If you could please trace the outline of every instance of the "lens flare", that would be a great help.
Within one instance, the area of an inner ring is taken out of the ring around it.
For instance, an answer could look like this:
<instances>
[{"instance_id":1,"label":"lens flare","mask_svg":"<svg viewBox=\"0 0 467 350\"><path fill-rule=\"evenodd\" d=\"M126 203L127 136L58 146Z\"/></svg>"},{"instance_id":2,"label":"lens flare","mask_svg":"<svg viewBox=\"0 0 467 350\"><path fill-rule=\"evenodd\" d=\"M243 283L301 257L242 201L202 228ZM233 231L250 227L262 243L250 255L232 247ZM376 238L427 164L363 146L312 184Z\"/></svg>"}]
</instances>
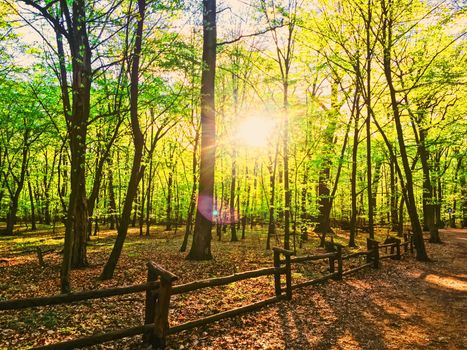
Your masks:
<instances>
[{"instance_id":1,"label":"lens flare","mask_svg":"<svg viewBox=\"0 0 467 350\"><path fill-rule=\"evenodd\" d=\"M239 144L244 146L261 148L262 147L266 147L268 144L275 127L275 123L272 119L261 116L256 117L252 117L244 120L238 127L235 134L235 138Z\"/></svg>"}]
</instances>

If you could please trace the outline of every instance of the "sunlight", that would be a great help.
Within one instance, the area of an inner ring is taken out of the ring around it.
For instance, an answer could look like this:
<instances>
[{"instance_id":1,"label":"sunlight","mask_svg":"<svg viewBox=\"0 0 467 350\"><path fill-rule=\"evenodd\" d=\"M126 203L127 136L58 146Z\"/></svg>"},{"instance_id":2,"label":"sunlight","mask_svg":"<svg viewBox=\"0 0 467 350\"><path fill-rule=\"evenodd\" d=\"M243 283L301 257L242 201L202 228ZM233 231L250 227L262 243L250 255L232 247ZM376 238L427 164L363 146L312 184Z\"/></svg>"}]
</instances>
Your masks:
<instances>
[{"instance_id":1,"label":"sunlight","mask_svg":"<svg viewBox=\"0 0 467 350\"><path fill-rule=\"evenodd\" d=\"M452 289L459 291L466 292L467 290L467 282L461 280L454 277L448 276L443 276L432 274L428 274L424 279L428 282L445 288Z\"/></svg>"},{"instance_id":2,"label":"sunlight","mask_svg":"<svg viewBox=\"0 0 467 350\"><path fill-rule=\"evenodd\" d=\"M239 144L250 147L257 147L259 148L267 146L276 124L272 119L264 116L257 116L246 119L238 125L238 127L235 133L235 139Z\"/></svg>"}]
</instances>

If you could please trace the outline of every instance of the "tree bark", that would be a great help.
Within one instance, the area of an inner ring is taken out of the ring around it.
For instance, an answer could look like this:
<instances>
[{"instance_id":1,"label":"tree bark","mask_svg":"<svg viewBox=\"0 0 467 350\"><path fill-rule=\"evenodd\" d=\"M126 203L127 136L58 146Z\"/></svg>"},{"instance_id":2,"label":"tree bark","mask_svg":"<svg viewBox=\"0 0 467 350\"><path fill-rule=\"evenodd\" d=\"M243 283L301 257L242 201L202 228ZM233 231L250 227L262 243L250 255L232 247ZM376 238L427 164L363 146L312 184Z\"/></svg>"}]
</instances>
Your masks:
<instances>
[{"instance_id":1,"label":"tree bark","mask_svg":"<svg viewBox=\"0 0 467 350\"><path fill-rule=\"evenodd\" d=\"M19 203L19 198L23 188L27 171L29 148L30 145L29 140L30 130L24 125L25 128L23 134L22 154L21 163L21 168L19 177L13 176L16 187L14 191L10 191L10 200L9 207L6 219L6 228L5 235L13 235L14 231L14 226L17 220L17 214Z\"/></svg>"},{"instance_id":2,"label":"tree bark","mask_svg":"<svg viewBox=\"0 0 467 350\"><path fill-rule=\"evenodd\" d=\"M30 175L28 171L27 177L28 175L28 189L30 202L31 210L31 230L34 231L37 229L36 226L35 207L33 192L30 179Z\"/></svg>"},{"instance_id":3,"label":"tree bark","mask_svg":"<svg viewBox=\"0 0 467 350\"><path fill-rule=\"evenodd\" d=\"M71 105L68 91L67 74L65 64L65 55L63 47L62 35L63 28L54 24L55 28L59 60L60 79L63 107L67 125L71 157L70 193L65 222L66 222L64 250L64 256L60 275L62 293L70 292L69 272L72 267L78 267L87 266L86 253L87 226L88 222L85 173L86 155L86 141L88 121L90 113L90 93L92 76L91 61L91 51L89 43L87 30L88 26L86 15L86 1L78 0L71 4L71 15L68 3L60 1L61 11L67 24L67 38L71 54L72 78L71 88L73 97Z\"/></svg>"},{"instance_id":4,"label":"tree bark","mask_svg":"<svg viewBox=\"0 0 467 350\"><path fill-rule=\"evenodd\" d=\"M117 230L118 228L118 220L116 204L115 197L113 179L113 174L111 158L109 158L108 182L109 204L109 213L110 229L114 229L115 228L115 224L117 224Z\"/></svg>"},{"instance_id":5,"label":"tree bark","mask_svg":"<svg viewBox=\"0 0 467 350\"><path fill-rule=\"evenodd\" d=\"M374 239L374 214L372 186L372 170L371 147L371 74L372 50L370 40L372 13L372 7L371 0L368 0L367 9L367 18L365 22L366 38L366 55L367 53L366 62L366 105L367 115L365 124L366 128L366 142L367 164L367 179L368 221L369 235L370 239Z\"/></svg>"},{"instance_id":6,"label":"tree bark","mask_svg":"<svg viewBox=\"0 0 467 350\"><path fill-rule=\"evenodd\" d=\"M201 82L201 151L200 163L199 191L193 239L191 248L187 259L196 260L204 260L212 258L211 249L211 238L213 211L214 177L216 138L215 109L214 89L215 85L216 55L216 43L217 39L216 24L216 0L203 0L203 54L202 61L204 66L202 71Z\"/></svg>"},{"instance_id":7,"label":"tree bark","mask_svg":"<svg viewBox=\"0 0 467 350\"><path fill-rule=\"evenodd\" d=\"M395 164L394 160L390 157L390 165L389 163L390 171L390 205L391 227L391 231L395 231L399 232L399 222L398 209L397 180L395 168Z\"/></svg>"},{"instance_id":8,"label":"tree bark","mask_svg":"<svg viewBox=\"0 0 467 350\"><path fill-rule=\"evenodd\" d=\"M423 205L424 221L428 228L430 232L430 243L441 243L441 241L436 220L436 213L434 201L435 201L434 195L434 191L431 180L430 168L428 160L428 151L426 147L426 130L420 128L419 134L418 147L418 151L420 159L422 165L423 179Z\"/></svg>"},{"instance_id":9,"label":"tree bark","mask_svg":"<svg viewBox=\"0 0 467 350\"><path fill-rule=\"evenodd\" d=\"M174 170L171 162L170 165L167 184L167 196L166 217L166 230L168 231L172 229L172 200L173 194L172 196L173 188L173 179L174 173L173 175Z\"/></svg>"},{"instance_id":10,"label":"tree bark","mask_svg":"<svg viewBox=\"0 0 467 350\"><path fill-rule=\"evenodd\" d=\"M353 145L352 152L351 180L350 178L351 185L351 213L350 226L349 247L356 247L355 239L357 232L357 194L356 190L357 174L357 161L359 138L359 123L360 109L357 105L356 112L354 123Z\"/></svg>"},{"instance_id":11,"label":"tree bark","mask_svg":"<svg viewBox=\"0 0 467 350\"><path fill-rule=\"evenodd\" d=\"M236 180L237 176L236 171L237 171L236 166L236 152L234 148L233 152L234 152L232 161L231 170L231 177L230 192L230 202L229 206L231 239L231 242L238 242L237 231L236 223L235 200Z\"/></svg>"},{"instance_id":12,"label":"tree bark","mask_svg":"<svg viewBox=\"0 0 467 350\"><path fill-rule=\"evenodd\" d=\"M278 151L279 143L277 143L275 150L274 160L272 160L268 166L269 174L270 190L269 211L268 209L269 215L268 230L266 246L267 250L271 249L270 242L272 236L276 234L275 219L275 205L276 197L275 199L276 181L277 161L278 155Z\"/></svg>"},{"instance_id":13,"label":"tree bark","mask_svg":"<svg viewBox=\"0 0 467 350\"><path fill-rule=\"evenodd\" d=\"M334 144L334 134L337 126L338 102L338 87L339 83L337 78L331 83L331 108L328 112L329 118L329 122L324 131L323 142L323 151L321 164L319 172L318 195L318 201L319 209L318 222L314 232L321 233L321 239L320 246L324 246L326 234L332 232L330 224L330 214L332 205L331 196L331 192L329 187L330 177L330 171L332 164L332 151Z\"/></svg>"},{"instance_id":14,"label":"tree bark","mask_svg":"<svg viewBox=\"0 0 467 350\"><path fill-rule=\"evenodd\" d=\"M413 187L413 178L409 163L402 126L399 108L399 103L397 100L396 91L393 82L391 62L392 42L393 9L391 0L384 1L382 3L383 20L382 27L383 60L384 72L390 94L391 102L391 107L393 114L399 146L400 154L406 179L405 188L407 192L406 197L407 210L410 218L413 232L417 260L421 261L425 261L429 260L426 252L423 238L423 234L416 206L415 197Z\"/></svg>"},{"instance_id":15,"label":"tree bark","mask_svg":"<svg viewBox=\"0 0 467 350\"><path fill-rule=\"evenodd\" d=\"M134 154L133 163L120 223L116 240L112 251L106 264L105 265L100 277L103 281L112 278L125 240L130 222L131 212L133 202L136 196L139 182L144 174L144 170L145 164L141 165L143 153L144 139L140 126L138 116L139 71L140 58L141 54L146 4L146 0L138 0L138 19L136 31L136 36L130 76L130 114L133 137L134 149Z\"/></svg>"}]
</instances>

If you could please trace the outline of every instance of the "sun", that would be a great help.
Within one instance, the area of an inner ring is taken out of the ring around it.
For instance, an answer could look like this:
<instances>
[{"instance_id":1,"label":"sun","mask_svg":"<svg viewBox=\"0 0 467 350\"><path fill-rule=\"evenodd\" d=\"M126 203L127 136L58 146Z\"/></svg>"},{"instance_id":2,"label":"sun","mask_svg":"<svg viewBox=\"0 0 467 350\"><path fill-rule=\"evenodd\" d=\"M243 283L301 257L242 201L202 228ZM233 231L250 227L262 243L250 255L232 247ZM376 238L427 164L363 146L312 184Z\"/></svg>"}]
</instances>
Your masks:
<instances>
[{"instance_id":1,"label":"sun","mask_svg":"<svg viewBox=\"0 0 467 350\"><path fill-rule=\"evenodd\" d=\"M266 147L270 141L270 139L275 128L276 124L272 119L264 116L254 116L256 117L251 117L244 120L239 124L234 135L236 140L238 144L250 147L259 148Z\"/></svg>"}]
</instances>

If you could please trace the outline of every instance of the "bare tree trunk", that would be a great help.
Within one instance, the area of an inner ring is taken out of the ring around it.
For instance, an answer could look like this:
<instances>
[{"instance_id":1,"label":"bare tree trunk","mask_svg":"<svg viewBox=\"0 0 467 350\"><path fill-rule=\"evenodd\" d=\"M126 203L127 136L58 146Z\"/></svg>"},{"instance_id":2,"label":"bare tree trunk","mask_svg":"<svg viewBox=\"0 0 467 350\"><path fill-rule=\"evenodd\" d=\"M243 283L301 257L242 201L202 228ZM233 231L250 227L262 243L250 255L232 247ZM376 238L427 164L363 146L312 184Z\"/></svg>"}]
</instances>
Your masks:
<instances>
[{"instance_id":1,"label":"bare tree trunk","mask_svg":"<svg viewBox=\"0 0 467 350\"><path fill-rule=\"evenodd\" d=\"M459 173L462 168L462 164L463 158L462 156L457 159L457 164L454 177L455 184L454 185L453 193L457 194L457 190L459 182ZM453 204L453 212L450 224L451 229L452 228L456 228L457 211L458 207L458 202L457 195L454 199Z\"/></svg>"},{"instance_id":2,"label":"bare tree trunk","mask_svg":"<svg viewBox=\"0 0 467 350\"><path fill-rule=\"evenodd\" d=\"M332 151L334 144L334 134L337 126L338 102L337 103L339 80L337 77L331 84L331 109L328 113L329 117L329 121L324 132L323 140L322 159L319 172L318 189L318 203L319 209L318 222L314 232L321 233L321 240L320 245L324 246L326 234L332 231L330 224L330 214L332 205L331 196L331 192L329 187L330 177L330 171L332 164Z\"/></svg>"},{"instance_id":3,"label":"bare tree trunk","mask_svg":"<svg viewBox=\"0 0 467 350\"><path fill-rule=\"evenodd\" d=\"M114 229L115 228L115 224L117 224L117 230L118 228L118 220L116 204L115 197L113 179L113 175L112 164L111 160L109 160L108 181L109 204L109 213L110 229Z\"/></svg>"},{"instance_id":4,"label":"bare tree trunk","mask_svg":"<svg viewBox=\"0 0 467 350\"><path fill-rule=\"evenodd\" d=\"M214 177L216 136L214 86L215 88L216 50L216 43L217 39L216 28L216 0L203 0L203 54L202 61L204 66L202 71L201 84L201 152L200 163L199 192L194 231L192 245L187 258L194 260L204 260L212 258L211 249L211 238L213 211Z\"/></svg>"},{"instance_id":5,"label":"bare tree trunk","mask_svg":"<svg viewBox=\"0 0 467 350\"><path fill-rule=\"evenodd\" d=\"M461 227L463 228L467 228L467 183L466 179L465 162L464 163L462 158L459 165L458 165L460 169L459 182L461 189L461 195L460 212L462 216L461 217Z\"/></svg>"},{"instance_id":6,"label":"bare tree trunk","mask_svg":"<svg viewBox=\"0 0 467 350\"><path fill-rule=\"evenodd\" d=\"M242 233L241 240L245 239L245 234L249 211L250 213L250 204L251 186L249 176L248 160L247 163L245 170L246 193L246 199L243 211L243 215L241 219L242 225Z\"/></svg>"},{"instance_id":7,"label":"bare tree trunk","mask_svg":"<svg viewBox=\"0 0 467 350\"><path fill-rule=\"evenodd\" d=\"M357 107L354 122L354 129L353 142L352 155L351 178L350 180L351 184L351 213L350 226L349 247L356 247L355 239L357 232L357 194L356 190L357 176L357 161L359 138L359 123L360 109L361 108Z\"/></svg>"},{"instance_id":8,"label":"bare tree trunk","mask_svg":"<svg viewBox=\"0 0 467 350\"><path fill-rule=\"evenodd\" d=\"M144 216L144 212L145 206L144 208L145 202L145 195L148 191L145 191L145 179L144 175L143 175L140 182L141 186L140 195L140 204L138 213L139 235L141 238L143 235Z\"/></svg>"},{"instance_id":9,"label":"bare tree trunk","mask_svg":"<svg viewBox=\"0 0 467 350\"><path fill-rule=\"evenodd\" d=\"M238 241L236 225L235 201L236 183L237 178L236 159L236 151L234 148L233 152L233 156L231 168L231 173L230 196L229 212L230 216L231 242L236 242ZM233 147L235 148L235 144Z\"/></svg>"},{"instance_id":10,"label":"bare tree trunk","mask_svg":"<svg viewBox=\"0 0 467 350\"><path fill-rule=\"evenodd\" d=\"M395 165L393 160L390 156L390 197L391 195L390 202L391 227L391 231L395 231L399 232L399 219L397 207L398 200L397 191L397 187L396 183L397 179L395 171Z\"/></svg>"},{"instance_id":11,"label":"bare tree trunk","mask_svg":"<svg viewBox=\"0 0 467 350\"><path fill-rule=\"evenodd\" d=\"M284 183L284 194L285 198L284 205L284 249L290 249L290 230L291 200L291 195L289 175L289 145L288 147L289 139L289 131L288 108L289 104L288 99L288 69L291 67L289 62L286 68L287 72L283 84L283 103L284 115L283 138L283 149Z\"/></svg>"},{"instance_id":12,"label":"bare tree trunk","mask_svg":"<svg viewBox=\"0 0 467 350\"><path fill-rule=\"evenodd\" d=\"M66 117L71 157L70 193L65 222L66 224L64 250L64 256L60 275L62 293L70 292L69 272L72 267L78 267L87 266L86 253L87 227L88 222L87 207L85 170L86 158L86 141L88 121L90 112L90 94L92 74L91 63L91 48L88 40L86 10L86 4L84 0L73 1L71 12L67 2L60 2L60 12L65 16L64 21L68 29L54 23L54 27L56 34L59 63L60 84L65 118ZM73 99L71 104L69 99L66 67L62 36L66 32L72 60L71 64L73 77L71 87ZM56 23L62 23L61 18Z\"/></svg>"},{"instance_id":13,"label":"bare tree trunk","mask_svg":"<svg viewBox=\"0 0 467 350\"><path fill-rule=\"evenodd\" d=\"M419 155L422 166L423 176L423 196L424 222L427 226L430 232L430 243L441 243L436 218L434 191L431 180L430 167L428 161L428 152L426 148L426 131L422 129L419 130L418 151Z\"/></svg>"},{"instance_id":14,"label":"bare tree trunk","mask_svg":"<svg viewBox=\"0 0 467 350\"><path fill-rule=\"evenodd\" d=\"M31 230L34 231L36 230L36 224L35 209L34 198L31 184L29 171L27 175L28 177L28 189L30 202L31 208Z\"/></svg>"},{"instance_id":15,"label":"bare tree trunk","mask_svg":"<svg viewBox=\"0 0 467 350\"><path fill-rule=\"evenodd\" d=\"M199 137L200 135L198 127L195 127L195 135L193 151L192 160L192 176L193 180L189 206L185 231L184 239L181 247L179 252L185 252L187 247L189 235L192 233L193 224L193 220L196 207L196 200L197 184L198 180L197 175L198 161L197 157Z\"/></svg>"},{"instance_id":16,"label":"bare tree trunk","mask_svg":"<svg viewBox=\"0 0 467 350\"><path fill-rule=\"evenodd\" d=\"M268 166L269 173L270 187L269 215L268 232L267 237L266 248L267 250L271 249L270 242L272 236L276 234L275 219L275 200L276 202L275 193L277 164L278 152L279 143L277 143L275 150L274 160L271 160Z\"/></svg>"},{"instance_id":17,"label":"bare tree trunk","mask_svg":"<svg viewBox=\"0 0 467 350\"><path fill-rule=\"evenodd\" d=\"M28 163L29 146L30 146L29 136L30 132L28 128L26 127L23 134L22 156L21 161L21 168L19 177L14 176L14 180L16 187L14 191L10 191L10 201L7 215L6 219L6 228L5 235L13 235L14 230L14 226L17 220L17 214L19 203L19 198L23 188L26 176Z\"/></svg>"},{"instance_id":18,"label":"bare tree trunk","mask_svg":"<svg viewBox=\"0 0 467 350\"><path fill-rule=\"evenodd\" d=\"M367 179L368 221L369 235L370 239L374 239L374 214L372 186L372 170L371 147L371 74L371 62L372 52L370 40L372 13L372 0L368 0L367 9L367 19L365 23L366 35L366 105L367 109L366 126L366 142L367 164Z\"/></svg>"},{"instance_id":19,"label":"bare tree trunk","mask_svg":"<svg viewBox=\"0 0 467 350\"><path fill-rule=\"evenodd\" d=\"M139 15L137 24L135 44L132 60L131 74L130 77L131 82L130 89L130 113L134 147L134 155L131 173L123 209L117 237L112 251L106 264L105 265L100 277L103 281L112 278L126 237L130 221L132 205L137 192L138 185L141 178L144 174L145 164L141 165L143 153L144 138L140 126L138 117L139 67L142 45L144 20L145 18L146 0L138 0L138 11Z\"/></svg>"},{"instance_id":20,"label":"bare tree trunk","mask_svg":"<svg viewBox=\"0 0 467 350\"><path fill-rule=\"evenodd\" d=\"M384 71L390 94L392 110L399 144L400 156L402 162L406 180L405 187L407 192L406 197L407 210L411 221L414 238L414 242L417 253L417 260L421 261L425 261L429 260L426 252L423 238L423 234L416 206L415 197L413 187L413 178L411 169L409 163L402 126L399 108L399 103L397 99L396 92L393 82L391 63L391 56L393 39L392 34L393 15L392 2L382 1L382 11L383 15L382 32L383 34L381 38L383 46L383 59Z\"/></svg>"},{"instance_id":21,"label":"bare tree trunk","mask_svg":"<svg viewBox=\"0 0 467 350\"><path fill-rule=\"evenodd\" d=\"M172 229L172 200L173 194L172 196L173 188L173 174L174 170L172 167L172 163L170 166L167 184L168 188L167 192L167 196L166 217L166 230L168 231Z\"/></svg>"}]
</instances>

